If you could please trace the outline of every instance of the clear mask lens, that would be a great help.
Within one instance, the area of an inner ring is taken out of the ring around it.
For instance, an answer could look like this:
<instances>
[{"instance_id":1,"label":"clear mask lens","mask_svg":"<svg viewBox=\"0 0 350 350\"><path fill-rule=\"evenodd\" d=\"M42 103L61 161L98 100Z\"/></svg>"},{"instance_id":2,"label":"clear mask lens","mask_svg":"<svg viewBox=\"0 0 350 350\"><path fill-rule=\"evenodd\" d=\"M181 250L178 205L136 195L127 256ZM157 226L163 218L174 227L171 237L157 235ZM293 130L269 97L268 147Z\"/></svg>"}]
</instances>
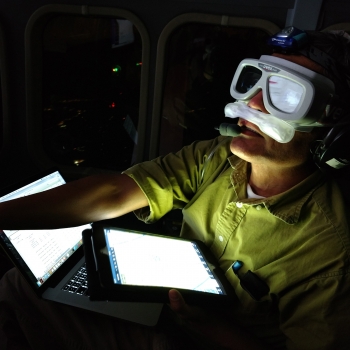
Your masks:
<instances>
[{"instance_id":1,"label":"clear mask lens","mask_svg":"<svg viewBox=\"0 0 350 350\"><path fill-rule=\"evenodd\" d=\"M236 86L237 91L241 93L245 93L252 89L260 79L262 75L262 72L258 69L252 66L245 66L242 70Z\"/></svg>"},{"instance_id":2,"label":"clear mask lens","mask_svg":"<svg viewBox=\"0 0 350 350\"><path fill-rule=\"evenodd\" d=\"M246 120L258 126L261 131L275 140L280 143L288 143L294 137L295 131L293 127L290 124L271 115L260 112L249 107L242 101L238 101L233 103L229 103L224 110L226 117L233 118L241 118Z\"/></svg>"},{"instance_id":3,"label":"clear mask lens","mask_svg":"<svg viewBox=\"0 0 350 350\"><path fill-rule=\"evenodd\" d=\"M268 94L273 106L283 112L288 113L292 113L296 111L302 99L304 92L303 86L288 78L276 75L273 75L268 78L268 87L269 85ZM247 65L243 68L236 85L236 90L240 93L246 93L252 89L262 77L262 71L256 67Z\"/></svg>"},{"instance_id":4,"label":"clear mask lens","mask_svg":"<svg viewBox=\"0 0 350 350\"><path fill-rule=\"evenodd\" d=\"M295 112L301 101L304 91L303 86L287 78L279 76L271 76L269 79L269 94L271 101L275 108L287 113L291 113Z\"/></svg>"}]
</instances>

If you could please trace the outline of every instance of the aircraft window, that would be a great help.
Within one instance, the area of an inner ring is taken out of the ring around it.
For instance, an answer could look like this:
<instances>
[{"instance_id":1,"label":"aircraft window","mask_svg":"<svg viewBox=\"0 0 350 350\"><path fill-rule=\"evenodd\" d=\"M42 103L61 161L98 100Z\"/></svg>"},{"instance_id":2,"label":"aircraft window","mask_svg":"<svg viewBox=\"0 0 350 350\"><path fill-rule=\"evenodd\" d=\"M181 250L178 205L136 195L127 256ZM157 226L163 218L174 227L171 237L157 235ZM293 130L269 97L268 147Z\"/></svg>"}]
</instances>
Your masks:
<instances>
[{"instance_id":1,"label":"aircraft window","mask_svg":"<svg viewBox=\"0 0 350 350\"><path fill-rule=\"evenodd\" d=\"M117 171L122 170L143 158L147 107L147 89L148 85L150 40L146 29L142 21L130 11L115 8L52 4L40 7L29 18L25 31L27 128L27 143L30 156L42 168L58 166L68 178L104 171Z\"/></svg>"},{"instance_id":2,"label":"aircraft window","mask_svg":"<svg viewBox=\"0 0 350 350\"><path fill-rule=\"evenodd\" d=\"M136 151L140 93L140 80L142 65L142 42L139 32L128 19L98 18L59 15L48 22L43 33L43 79L42 86L43 130L43 147L48 156L59 164L120 170L130 166L133 162L133 156Z\"/></svg>"},{"instance_id":3,"label":"aircraft window","mask_svg":"<svg viewBox=\"0 0 350 350\"><path fill-rule=\"evenodd\" d=\"M159 128L159 142L158 149L153 155L162 155L179 150L184 145L189 144L196 140L215 138L219 133L214 128L223 122L229 122L224 116L224 108L227 103L234 101L229 92L232 79L236 68L240 61L245 58L258 58L263 54L269 52L266 42L269 34L265 29L251 27L223 26L219 24L197 23L187 23L178 27L169 35L166 48L164 52L164 85L162 99L162 105L159 111L161 118Z\"/></svg>"}]
</instances>

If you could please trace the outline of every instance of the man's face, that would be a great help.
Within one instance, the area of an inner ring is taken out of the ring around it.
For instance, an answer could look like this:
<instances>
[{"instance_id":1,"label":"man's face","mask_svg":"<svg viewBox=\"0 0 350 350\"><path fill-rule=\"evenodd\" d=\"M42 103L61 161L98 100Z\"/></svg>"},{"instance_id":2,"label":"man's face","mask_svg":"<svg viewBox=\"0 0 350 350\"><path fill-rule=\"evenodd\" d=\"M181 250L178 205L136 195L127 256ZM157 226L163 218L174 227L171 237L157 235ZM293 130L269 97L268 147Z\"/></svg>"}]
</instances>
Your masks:
<instances>
[{"instance_id":1,"label":"man's face","mask_svg":"<svg viewBox=\"0 0 350 350\"><path fill-rule=\"evenodd\" d=\"M291 141L287 143L279 143L260 131L258 126L245 120L240 118L238 124L242 129L242 133L237 137L233 138L230 148L232 152L241 158L253 164L258 163L270 166L283 167L295 167L302 166L309 160L310 154L310 145L315 139L315 135L317 131L308 133L295 131L295 135ZM305 67L319 73L324 74L323 68L307 58L303 56L275 54L273 55L290 61ZM261 91L251 99L247 105L251 108L258 110L264 113L269 114L264 105Z\"/></svg>"}]
</instances>

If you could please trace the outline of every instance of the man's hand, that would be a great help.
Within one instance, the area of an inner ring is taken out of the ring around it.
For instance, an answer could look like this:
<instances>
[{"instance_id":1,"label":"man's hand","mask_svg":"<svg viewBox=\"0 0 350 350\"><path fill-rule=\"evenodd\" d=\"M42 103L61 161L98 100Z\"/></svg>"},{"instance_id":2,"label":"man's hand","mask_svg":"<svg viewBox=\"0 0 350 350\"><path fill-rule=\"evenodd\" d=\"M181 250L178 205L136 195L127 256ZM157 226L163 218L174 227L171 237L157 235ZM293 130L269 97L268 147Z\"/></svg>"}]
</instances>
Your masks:
<instances>
[{"instance_id":1,"label":"man's hand","mask_svg":"<svg viewBox=\"0 0 350 350\"><path fill-rule=\"evenodd\" d=\"M253 339L255 337L241 329L238 325L233 322L229 321L225 311L211 309L205 310L201 307L187 305L180 292L172 288L169 293L170 308L178 317L181 322L182 326L188 329L194 335L209 345L210 342L217 349L230 349L241 350L266 349Z\"/></svg>"},{"instance_id":2,"label":"man's hand","mask_svg":"<svg viewBox=\"0 0 350 350\"><path fill-rule=\"evenodd\" d=\"M189 306L185 301L182 296L180 292L174 289L169 291L170 307L174 313L178 316L184 326L190 328L194 327L196 329L201 329L206 322L210 319L205 311L199 307L193 306Z\"/></svg>"}]
</instances>

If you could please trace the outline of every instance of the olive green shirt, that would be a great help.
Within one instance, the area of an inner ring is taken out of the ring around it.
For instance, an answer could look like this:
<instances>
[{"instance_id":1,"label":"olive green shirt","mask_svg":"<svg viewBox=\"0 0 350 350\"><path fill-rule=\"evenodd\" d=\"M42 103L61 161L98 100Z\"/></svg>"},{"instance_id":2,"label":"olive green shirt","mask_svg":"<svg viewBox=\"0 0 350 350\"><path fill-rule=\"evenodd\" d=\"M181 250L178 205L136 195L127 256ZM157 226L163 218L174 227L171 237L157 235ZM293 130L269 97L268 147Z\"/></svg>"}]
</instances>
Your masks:
<instances>
[{"instance_id":1,"label":"olive green shirt","mask_svg":"<svg viewBox=\"0 0 350 350\"><path fill-rule=\"evenodd\" d=\"M274 348L303 349L347 349L350 345L350 277L349 270L350 246L349 233L342 196L335 182L328 180L318 171L288 191L268 198L247 199L247 181L249 177L249 164L230 153L229 146L231 138L221 137L214 140L197 142L176 153L134 166L125 172L136 181L149 200L149 208L138 211L138 217L148 223L154 222L172 209L182 209L184 218L181 236L188 238L195 238L203 241L212 251L233 287L239 300L231 311L237 323L245 327ZM243 274L250 270L267 283L271 291L259 301L255 301L241 286L231 267L235 260L245 263L239 272Z\"/></svg>"}]
</instances>

